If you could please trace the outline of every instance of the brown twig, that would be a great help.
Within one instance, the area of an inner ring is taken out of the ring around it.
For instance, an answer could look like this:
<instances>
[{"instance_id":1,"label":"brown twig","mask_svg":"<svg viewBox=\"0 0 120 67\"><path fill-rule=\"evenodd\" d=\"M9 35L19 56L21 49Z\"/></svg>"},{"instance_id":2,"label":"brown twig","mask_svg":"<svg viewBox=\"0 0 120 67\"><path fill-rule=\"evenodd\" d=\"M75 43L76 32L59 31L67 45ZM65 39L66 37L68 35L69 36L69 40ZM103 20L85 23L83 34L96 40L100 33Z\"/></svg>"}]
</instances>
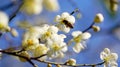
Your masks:
<instances>
[{"instance_id":1,"label":"brown twig","mask_svg":"<svg viewBox=\"0 0 120 67\"><path fill-rule=\"evenodd\" d=\"M21 1L18 7L14 13L10 16L9 22L11 22L11 21L15 16L16 18L16 16L20 9L23 3L23 1L21 0Z\"/></svg>"},{"instance_id":2,"label":"brown twig","mask_svg":"<svg viewBox=\"0 0 120 67\"><path fill-rule=\"evenodd\" d=\"M3 51L5 50L0 50L0 52L11 55L23 58L27 60L27 62L28 62L34 67L36 67L36 65L32 62L30 58L23 56L13 52Z\"/></svg>"}]
</instances>

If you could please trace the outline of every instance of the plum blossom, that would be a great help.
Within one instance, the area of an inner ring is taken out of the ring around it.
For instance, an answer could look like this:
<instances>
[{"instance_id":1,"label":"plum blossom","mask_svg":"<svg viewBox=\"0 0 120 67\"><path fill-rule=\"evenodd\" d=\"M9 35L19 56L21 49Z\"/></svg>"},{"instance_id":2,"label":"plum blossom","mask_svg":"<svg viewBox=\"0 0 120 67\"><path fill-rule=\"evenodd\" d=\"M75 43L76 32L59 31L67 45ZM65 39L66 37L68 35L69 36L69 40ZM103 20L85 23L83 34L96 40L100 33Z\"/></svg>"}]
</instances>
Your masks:
<instances>
[{"instance_id":1,"label":"plum blossom","mask_svg":"<svg viewBox=\"0 0 120 67\"><path fill-rule=\"evenodd\" d=\"M65 42L64 43L64 39L66 36L62 34L58 35L59 34L55 34L51 36L53 37L49 39L48 38L47 43L48 48L49 46L48 57L53 58L60 58L64 57L64 52L68 51L67 50L67 46Z\"/></svg>"},{"instance_id":2,"label":"plum blossom","mask_svg":"<svg viewBox=\"0 0 120 67\"><path fill-rule=\"evenodd\" d=\"M47 53L48 49L45 45L46 44L39 44L39 45L34 51L34 56L37 57Z\"/></svg>"},{"instance_id":3,"label":"plum blossom","mask_svg":"<svg viewBox=\"0 0 120 67\"><path fill-rule=\"evenodd\" d=\"M105 48L100 54L100 56L101 60L105 61L104 66L105 67L109 67L107 66L114 67L118 67L117 61L118 57L117 53L112 53L109 48Z\"/></svg>"},{"instance_id":4,"label":"plum blossom","mask_svg":"<svg viewBox=\"0 0 120 67\"><path fill-rule=\"evenodd\" d=\"M35 26L28 29L25 33L23 37L22 46L23 48L28 50L35 49L39 44L39 38L43 37L42 36L47 30L49 26L45 24L46 25L40 26L42 27Z\"/></svg>"},{"instance_id":5,"label":"plum blossom","mask_svg":"<svg viewBox=\"0 0 120 67\"><path fill-rule=\"evenodd\" d=\"M9 18L7 14L1 11L0 12L0 32L5 32L10 31L10 28L8 24L9 20Z\"/></svg>"},{"instance_id":6,"label":"plum blossom","mask_svg":"<svg viewBox=\"0 0 120 67\"><path fill-rule=\"evenodd\" d=\"M73 52L74 50L77 54L78 53L82 50L85 49L85 45L86 47L85 42L85 41L89 39L91 36L91 34L87 32L82 33L81 31L76 31L72 32L73 39L70 40L68 44L70 45L73 41L75 44L73 47Z\"/></svg>"},{"instance_id":7,"label":"plum blossom","mask_svg":"<svg viewBox=\"0 0 120 67\"><path fill-rule=\"evenodd\" d=\"M49 26L47 30L45 32L41 37L41 39L40 37L41 41L46 41L49 37L50 39L53 34L57 34L58 32L58 28L55 26Z\"/></svg>"},{"instance_id":8,"label":"plum blossom","mask_svg":"<svg viewBox=\"0 0 120 67\"><path fill-rule=\"evenodd\" d=\"M75 19L74 16L71 15L67 12L62 13L61 15L57 15L55 18L55 22L57 22L57 26L60 30L66 32L67 34L70 30L70 27L66 25L68 24L73 25L75 23Z\"/></svg>"}]
</instances>

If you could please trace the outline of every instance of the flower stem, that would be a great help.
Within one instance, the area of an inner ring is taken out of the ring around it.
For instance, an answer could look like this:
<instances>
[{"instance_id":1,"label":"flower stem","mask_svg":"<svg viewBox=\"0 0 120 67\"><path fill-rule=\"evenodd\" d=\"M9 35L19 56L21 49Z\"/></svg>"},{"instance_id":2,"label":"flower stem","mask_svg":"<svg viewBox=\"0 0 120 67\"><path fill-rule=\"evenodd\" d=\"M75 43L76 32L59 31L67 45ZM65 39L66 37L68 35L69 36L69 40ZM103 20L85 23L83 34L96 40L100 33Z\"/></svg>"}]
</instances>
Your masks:
<instances>
[{"instance_id":1,"label":"flower stem","mask_svg":"<svg viewBox=\"0 0 120 67\"><path fill-rule=\"evenodd\" d=\"M71 15L75 14L73 13L79 12L79 9L77 8L72 12L69 14Z\"/></svg>"},{"instance_id":2,"label":"flower stem","mask_svg":"<svg viewBox=\"0 0 120 67\"><path fill-rule=\"evenodd\" d=\"M23 1L21 0L21 1L18 7L14 13L10 16L9 23L15 16L16 18L16 16L20 9L23 3Z\"/></svg>"},{"instance_id":3,"label":"flower stem","mask_svg":"<svg viewBox=\"0 0 120 67\"><path fill-rule=\"evenodd\" d=\"M83 33L91 29L92 27L95 23L93 22L90 26L83 31L82 30Z\"/></svg>"}]
</instances>

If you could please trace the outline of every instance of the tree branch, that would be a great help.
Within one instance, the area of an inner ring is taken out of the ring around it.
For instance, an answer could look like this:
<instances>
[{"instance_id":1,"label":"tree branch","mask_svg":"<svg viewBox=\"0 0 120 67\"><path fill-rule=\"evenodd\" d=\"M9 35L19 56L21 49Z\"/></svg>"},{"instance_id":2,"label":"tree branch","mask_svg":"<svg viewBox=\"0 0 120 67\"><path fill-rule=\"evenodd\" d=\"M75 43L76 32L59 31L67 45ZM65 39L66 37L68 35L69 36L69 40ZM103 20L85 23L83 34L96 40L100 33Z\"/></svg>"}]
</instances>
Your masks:
<instances>
[{"instance_id":1,"label":"tree branch","mask_svg":"<svg viewBox=\"0 0 120 67\"><path fill-rule=\"evenodd\" d=\"M48 54L43 54L43 55L36 57L31 57L31 59L36 59L46 56Z\"/></svg>"},{"instance_id":2,"label":"tree branch","mask_svg":"<svg viewBox=\"0 0 120 67\"><path fill-rule=\"evenodd\" d=\"M49 61L44 61L37 59L32 59L42 63L47 63L48 65L48 63L53 65L57 65L70 66L74 67L83 66L98 66L104 64L106 62L102 62L95 64L79 64L73 65L69 65L62 63L57 63Z\"/></svg>"},{"instance_id":3,"label":"tree branch","mask_svg":"<svg viewBox=\"0 0 120 67\"><path fill-rule=\"evenodd\" d=\"M0 52L4 53L5 54L11 55L23 58L27 60L33 67L36 67L36 65L32 62L30 58L23 56L13 52L9 52L2 50L0 50Z\"/></svg>"},{"instance_id":4,"label":"tree branch","mask_svg":"<svg viewBox=\"0 0 120 67\"><path fill-rule=\"evenodd\" d=\"M97 66L101 65L105 63L104 61L99 63L93 64L80 64L72 65L68 65L63 63L59 63L48 61L39 60L39 58L40 58L46 55L47 54L42 55L39 57L33 57L29 58L24 56L22 56L16 53L4 51L5 50L0 50L0 52L11 55L20 57L26 59L28 63L29 62L33 67L37 67L36 66L31 60L34 60L39 62L48 64L48 63L53 65L57 65L70 66L74 67L83 66Z\"/></svg>"}]
</instances>

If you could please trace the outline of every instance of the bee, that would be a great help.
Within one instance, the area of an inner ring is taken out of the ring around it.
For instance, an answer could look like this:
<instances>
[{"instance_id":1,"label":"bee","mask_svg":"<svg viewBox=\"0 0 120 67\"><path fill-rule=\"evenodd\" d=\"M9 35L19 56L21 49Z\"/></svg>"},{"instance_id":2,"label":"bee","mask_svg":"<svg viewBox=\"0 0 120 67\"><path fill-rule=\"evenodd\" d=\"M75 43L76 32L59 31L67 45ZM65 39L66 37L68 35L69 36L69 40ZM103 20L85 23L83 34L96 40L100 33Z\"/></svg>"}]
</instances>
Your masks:
<instances>
[{"instance_id":1,"label":"bee","mask_svg":"<svg viewBox=\"0 0 120 67\"><path fill-rule=\"evenodd\" d=\"M63 20L63 24L64 23L66 27L73 28L73 24L69 23L67 20Z\"/></svg>"}]
</instances>

